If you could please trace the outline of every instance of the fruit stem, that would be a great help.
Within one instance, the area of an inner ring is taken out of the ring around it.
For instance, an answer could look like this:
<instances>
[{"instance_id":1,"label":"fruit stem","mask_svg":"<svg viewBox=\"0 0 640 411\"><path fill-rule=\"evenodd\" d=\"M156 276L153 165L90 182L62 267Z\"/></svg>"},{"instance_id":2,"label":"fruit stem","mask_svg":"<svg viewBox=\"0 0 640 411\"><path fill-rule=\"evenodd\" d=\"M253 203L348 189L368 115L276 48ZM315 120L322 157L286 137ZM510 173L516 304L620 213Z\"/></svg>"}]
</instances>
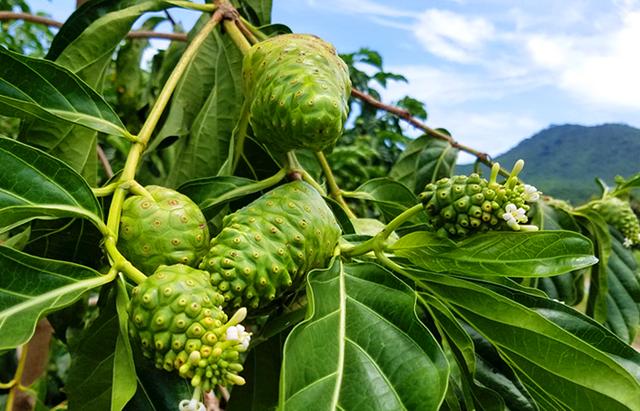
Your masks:
<instances>
[{"instance_id":1,"label":"fruit stem","mask_svg":"<svg viewBox=\"0 0 640 411\"><path fill-rule=\"evenodd\" d=\"M147 276L140 271L120 253L116 246L116 240L114 236L110 236L105 239L104 245L107 252L112 261L112 268L123 272L126 276L137 284L139 284L146 280Z\"/></svg>"},{"instance_id":2,"label":"fruit stem","mask_svg":"<svg viewBox=\"0 0 640 411\"><path fill-rule=\"evenodd\" d=\"M384 243L391 234L399 227L424 209L422 204L418 204L406 210L392 220L377 234L372 238L364 242L354 246L346 246L341 249L341 254L347 256L355 256L365 254L371 251L381 252L384 247Z\"/></svg>"},{"instance_id":3,"label":"fruit stem","mask_svg":"<svg viewBox=\"0 0 640 411\"><path fill-rule=\"evenodd\" d=\"M172 0L170 3L174 6L197 11L208 12L212 12L218 7L213 4L198 4L191 1L176 0Z\"/></svg>"},{"instance_id":4,"label":"fruit stem","mask_svg":"<svg viewBox=\"0 0 640 411\"><path fill-rule=\"evenodd\" d=\"M162 89L156 101L140 131L137 141L130 150L122 173L119 179L120 182L134 180L138 164L149 140L178 82L190 63L204 41L223 18L223 14L216 10L211 19L205 24L201 30L193 39L184 52ZM117 238L123 202L128 190L125 187L119 186L115 190L107 221L107 225L113 234Z\"/></svg>"},{"instance_id":5,"label":"fruit stem","mask_svg":"<svg viewBox=\"0 0 640 411\"><path fill-rule=\"evenodd\" d=\"M234 20L226 19L223 22L224 27L231 38L243 55L246 54L251 47L251 45L242 32Z\"/></svg>"},{"instance_id":6,"label":"fruit stem","mask_svg":"<svg viewBox=\"0 0 640 411\"><path fill-rule=\"evenodd\" d=\"M265 34L243 17L240 17L240 21L244 24L244 26L248 28L252 33L259 41L263 41L269 38L269 36Z\"/></svg>"},{"instance_id":7,"label":"fruit stem","mask_svg":"<svg viewBox=\"0 0 640 411\"><path fill-rule=\"evenodd\" d=\"M318 150L315 155L322 169L326 179L329 190L330 195L334 198L345 212L350 219L356 219L357 217L352 211L344 199L341 191L337 184L333 173L324 153Z\"/></svg>"},{"instance_id":8,"label":"fruit stem","mask_svg":"<svg viewBox=\"0 0 640 411\"><path fill-rule=\"evenodd\" d=\"M253 183L238 187L221 195L214 201L210 203L204 203L199 205L202 209L209 208L228 201L272 187L283 179L287 174L287 169L282 168L274 175L263 180L257 181Z\"/></svg>"}]
</instances>

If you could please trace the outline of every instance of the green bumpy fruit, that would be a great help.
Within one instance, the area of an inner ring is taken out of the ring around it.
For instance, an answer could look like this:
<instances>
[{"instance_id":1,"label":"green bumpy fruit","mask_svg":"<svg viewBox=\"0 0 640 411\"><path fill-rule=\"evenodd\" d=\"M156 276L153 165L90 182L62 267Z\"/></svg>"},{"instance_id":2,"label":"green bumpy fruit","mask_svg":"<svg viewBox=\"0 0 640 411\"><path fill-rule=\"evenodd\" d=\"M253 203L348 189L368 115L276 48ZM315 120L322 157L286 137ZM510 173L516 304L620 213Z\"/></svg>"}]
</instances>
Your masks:
<instances>
[{"instance_id":1,"label":"green bumpy fruit","mask_svg":"<svg viewBox=\"0 0 640 411\"><path fill-rule=\"evenodd\" d=\"M348 99L352 90L347 66L337 54L333 46L314 36L301 34L287 34L274 37L254 45L245 56L243 62L243 87L246 101L249 105L250 121L256 139L275 151L282 152L303 148L319 151L332 146L341 135L348 113Z\"/></svg>"},{"instance_id":2,"label":"green bumpy fruit","mask_svg":"<svg viewBox=\"0 0 640 411\"><path fill-rule=\"evenodd\" d=\"M207 250L209 235L206 219L196 204L186 196L170 189L158 186L147 186L146 190L150 193L152 199L142 195L134 195L127 198L123 205L120 229L120 236L117 246L124 256L145 273L151 273L161 265L169 265L178 263L195 266Z\"/></svg>"},{"instance_id":3,"label":"green bumpy fruit","mask_svg":"<svg viewBox=\"0 0 640 411\"><path fill-rule=\"evenodd\" d=\"M170 372L176 370L183 377L191 379L192 386L201 386L206 392L218 385L243 384L243 379L237 375L242 369L239 353L245 351L249 341L227 340L229 327L236 327L237 319L228 320L227 316L219 306L223 301L223 297L210 286L208 273L180 264L169 266L161 266L142 283L133 289L128 309L131 337L140 344L143 355L154 360L156 367Z\"/></svg>"},{"instance_id":4,"label":"green bumpy fruit","mask_svg":"<svg viewBox=\"0 0 640 411\"><path fill-rule=\"evenodd\" d=\"M211 272L211 281L215 288L224 294L227 306L261 308L281 295L313 268L323 267L332 254L337 243L341 232L333 214L322 198L313 187L301 181L296 181L275 188L247 206L223 218L223 229L211 242L210 250L199 267Z\"/></svg>"},{"instance_id":5,"label":"green bumpy fruit","mask_svg":"<svg viewBox=\"0 0 640 411\"><path fill-rule=\"evenodd\" d=\"M616 197L608 197L604 199L592 202L591 207L601 215L607 223L616 228L625 238L625 246L640 244L640 223L632 208L628 202Z\"/></svg>"},{"instance_id":6,"label":"green bumpy fruit","mask_svg":"<svg viewBox=\"0 0 640 411\"><path fill-rule=\"evenodd\" d=\"M534 187L524 185L514 176L504 184L490 182L474 173L468 176L454 176L450 178L443 178L427 185L424 192L419 196L424 205L428 218L427 224L431 230L449 238L461 238L477 232L482 232L490 230L503 230L507 229L518 230L524 226L517 224L527 222L527 217L523 214L531 208L526 203L531 198L538 197ZM525 226L530 229L536 229L532 226Z\"/></svg>"}]
</instances>

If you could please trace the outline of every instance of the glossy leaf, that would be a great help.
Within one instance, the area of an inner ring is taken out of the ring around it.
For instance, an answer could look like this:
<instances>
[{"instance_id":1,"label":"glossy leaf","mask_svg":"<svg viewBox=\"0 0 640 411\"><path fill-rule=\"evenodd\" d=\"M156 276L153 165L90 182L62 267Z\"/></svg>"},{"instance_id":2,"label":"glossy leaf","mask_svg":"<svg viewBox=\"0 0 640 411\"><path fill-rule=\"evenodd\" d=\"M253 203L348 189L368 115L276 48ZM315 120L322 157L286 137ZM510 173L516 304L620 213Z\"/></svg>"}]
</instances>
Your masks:
<instances>
[{"instance_id":1,"label":"glossy leaf","mask_svg":"<svg viewBox=\"0 0 640 411\"><path fill-rule=\"evenodd\" d=\"M407 258L413 263L428 270L438 272L453 272L467 275L521 277L540 277L556 275L592 265L597 261L592 254L592 246L589 240L580 234L568 231L508 232L490 232L474 235L457 243L439 237L433 233L421 231L408 234L393 244L392 248L398 256Z\"/></svg>"},{"instance_id":2,"label":"glossy leaf","mask_svg":"<svg viewBox=\"0 0 640 411\"><path fill-rule=\"evenodd\" d=\"M585 290L584 283L584 277L588 269L582 269L555 276L539 278L537 283L537 287L546 292L549 297L555 299L562 301L570 305L578 304L583 298ZM577 232L581 232L580 227L568 211L543 201L538 201L530 215L532 214L531 223L543 230L568 230Z\"/></svg>"},{"instance_id":3,"label":"glossy leaf","mask_svg":"<svg viewBox=\"0 0 640 411\"><path fill-rule=\"evenodd\" d=\"M128 334L126 332L126 326L128 319L126 308L127 299L124 285L120 285L111 290L111 294L100 310L100 315L95 321L84 333L72 348L72 361L69 371L69 377L66 389L69 396L70 409L84 409L120 411L134 394L136 387L136 377Z\"/></svg>"},{"instance_id":4,"label":"glossy leaf","mask_svg":"<svg viewBox=\"0 0 640 411\"><path fill-rule=\"evenodd\" d=\"M57 121L61 120L84 126L93 130L123 137L129 135L117 115L101 96L71 72L58 65L46 60L26 57L0 48L0 57L4 63L0 66L0 114L25 118L38 118L50 121Z\"/></svg>"},{"instance_id":5,"label":"glossy leaf","mask_svg":"<svg viewBox=\"0 0 640 411\"><path fill-rule=\"evenodd\" d=\"M357 189L357 190L349 196L360 199L373 202L379 208L386 220L390 220L412 206L418 203L416 196L405 185L387 178L377 178L368 181ZM420 216L414 219L419 220Z\"/></svg>"},{"instance_id":6,"label":"glossy leaf","mask_svg":"<svg viewBox=\"0 0 640 411\"><path fill-rule=\"evenodd\" d=\"M437 410L445 394L448 376L448 365L439 346L430 333L419 321L414 310L415 296L412 290L387 271L374 264L344 265L336 259L329 269L313 271L308 279L309 318L294 328L285 345L280 384L280 410L312 409L317 410L375 410L408 409Z\"/></svg>"},{"instance_id":7,"label":"glossy leaf","mask_svg":"<svg viewBox=\"0 0 640 411\"><path fill-rule=\"evenodd\" d=\"M33 334L38 319L44 314L68 306L80 298L83 293L113 280L113 276L101 275L92 269L71 263L45 259L28 255L7 247L0 246L0 265L1 269L0 278L0 351L6 349L17 347L27 341Z\"/></svg>"},{"instance_id":8,"label":"glossy leaf","mask_svg":"<svg viewBox=\"0 0 640 411\"><path fill-rule=\"evenodd\" d=\"M620 410L637 409L640 402L640 382L610 356L532 310L486 288L458 278L430 273L414 273L420 277L427 288L449 304L453 310L497 348L500 354L512 367L536 399L562 405L551 409L592 410Z\"/></svg>"},{"instance_id":9,"label":"glossy leaf","mask_svg":"<svg viewBox=\"0 0 640 411\"><path fill-rule=\"evenodd\" d=\"M65 164L41 151L10 139L0 137L0 161L3 165L4 172L0 175L0 230L5 230L35 218L55 218L69 216L79 216L100 224L102 213L99 203L84 180Z\"/></svg>"},{"instance_id":10,"label":"glossy leaf","mask_svg":"<svg viewBox=\"0 0 640 411\"><path fill-rule=\"evenodd\" d=\"M406 147L390 171L389 176L393 179L402 183L413 190L417 194L422 192L427 184L438 180L444 177L450 177L454 170L457 158L458 150L445 141L434 138L430 136L424 135L408 143Z\"/></svg>"},{"instance_id":11,"label":"glossy leaf","mask_svg":"<svg viewBox=\"0 0 640 411\"><path fill-rule=\"evenodd\" d=\"M618 231L610 227L612 251L609 257L607 267L607 316L605 325L627 343L632 343L637 335L637 331L640 326L640 270L638 264L631 250L623 246L624 238Z\"/></svg>"}]
</instances>

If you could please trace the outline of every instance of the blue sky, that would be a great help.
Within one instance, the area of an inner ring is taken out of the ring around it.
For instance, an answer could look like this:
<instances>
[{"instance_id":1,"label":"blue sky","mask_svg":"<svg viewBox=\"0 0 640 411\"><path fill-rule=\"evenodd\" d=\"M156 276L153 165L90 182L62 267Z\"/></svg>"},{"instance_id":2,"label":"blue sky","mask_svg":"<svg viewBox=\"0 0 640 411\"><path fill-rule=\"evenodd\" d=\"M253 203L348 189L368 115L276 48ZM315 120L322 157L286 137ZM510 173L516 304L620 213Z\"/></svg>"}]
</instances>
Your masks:
<instances>
[{"instance_id":1,"label":"blue sky","mask_svg":"<svg viewBox=\"0 0 640 411\"><path fill-rule=\"evenodd\" d=\"M620 121L640 128L640 0L530 0L524 1L490 0L398 0L393 2L380 0L274 0L273 21L286 24L296 32L313 33L333 43L340 52L351 52L367 46L383 54L385 69L405 75L410 83L393 82L383 94L385 102L391 102L408 94L425 102L429 113L428 124L433 127L446 127L460 141L492 155L500 154L550 124L575 123L589 125ZM32 1L35 10L45 10L62 21L75 4L75 0ZM192 21L189 14L173 13L187 25Z\"/></svg>"}]
</instances>

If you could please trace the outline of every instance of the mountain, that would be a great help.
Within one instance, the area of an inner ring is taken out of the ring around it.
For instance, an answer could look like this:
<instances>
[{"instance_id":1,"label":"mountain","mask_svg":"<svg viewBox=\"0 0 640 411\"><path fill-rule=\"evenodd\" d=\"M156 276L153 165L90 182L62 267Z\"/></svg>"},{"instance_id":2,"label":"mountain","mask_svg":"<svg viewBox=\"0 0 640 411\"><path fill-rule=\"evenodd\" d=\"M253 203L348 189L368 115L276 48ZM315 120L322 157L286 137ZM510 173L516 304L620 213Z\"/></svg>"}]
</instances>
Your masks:
<instances>
[{"instance_id":1,"label":"mountain","mask_svg":"<svg viewBox=\"0 0 640 411\"><path fill-rule=\"evenodd\" d=\"M574 204L578 204L599 193L599 189L594 180L597 176L612 185L616 175L627 177L640 173L640 129L622 124L605 124L596 126L566 125L552 125L520 143L512 149L493 159L508 169L520 158L525 160L525 168L520 175L524 181L535 186L546 194L563 199L569 200ZM474 165L459 165L455 172L459 174L469 174L472 170Z\"/></svg>"}]
</instances>

